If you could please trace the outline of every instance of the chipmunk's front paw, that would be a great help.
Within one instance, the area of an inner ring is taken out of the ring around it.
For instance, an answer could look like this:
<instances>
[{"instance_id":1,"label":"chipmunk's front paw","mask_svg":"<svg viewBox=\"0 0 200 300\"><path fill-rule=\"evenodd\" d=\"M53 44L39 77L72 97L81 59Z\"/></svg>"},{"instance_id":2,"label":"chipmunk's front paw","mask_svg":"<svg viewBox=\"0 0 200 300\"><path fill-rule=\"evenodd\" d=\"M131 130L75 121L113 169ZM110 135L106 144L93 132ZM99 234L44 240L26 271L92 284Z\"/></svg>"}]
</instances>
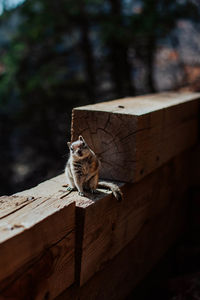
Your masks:
<instances>
[{"instance_id":1,"label":"chipmunk's front paw","mask_svg":"<svg viewBox=\"0 0 200 300\"><path fill-rule=\"evenodd\" d=\"M84 193L83 192L79 192L78 193L80 196L84 196Z\"/></svg>"},{"instance_id":2,"label":"chipmunk's front paw","mask_svg":"<svg viewBox=\"0 0 200 300\"><path fill-rule=\"evenodd\" d=\"M75 191L75 188L68 186L67 189L67 191Z\"/></svg>"}]
</instances>

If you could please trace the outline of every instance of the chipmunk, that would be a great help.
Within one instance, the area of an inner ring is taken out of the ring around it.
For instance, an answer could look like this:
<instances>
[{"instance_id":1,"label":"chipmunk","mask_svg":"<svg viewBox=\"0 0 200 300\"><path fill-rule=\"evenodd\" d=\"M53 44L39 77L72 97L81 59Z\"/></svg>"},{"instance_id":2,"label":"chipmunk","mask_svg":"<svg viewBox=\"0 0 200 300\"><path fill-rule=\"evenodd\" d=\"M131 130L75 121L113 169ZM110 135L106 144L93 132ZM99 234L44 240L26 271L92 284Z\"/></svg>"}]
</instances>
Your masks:
<instances>
[{"instance_id":1,"label":"chipmunk","mask_svg":"<svg viewBox=\"0 0 200 300\"><path fill-rule=\"evenodd\" d=\"M95 192L97 188L105 188L110 189L117 200L122 201L123 195L119 187L115 184L102 181L103 182L99 182L99 178L100 162L95 154L89 147L82 136L79 136L78 140L72 143L69 142L67 143L70 150L70 155L67 163L65 169L65 174L67 178L69 186L68 186L67 190L70 191L74 190L78 190L79 195L84 196L84 190L90 191L91 193Z\"/></svg>"}]
</instances>

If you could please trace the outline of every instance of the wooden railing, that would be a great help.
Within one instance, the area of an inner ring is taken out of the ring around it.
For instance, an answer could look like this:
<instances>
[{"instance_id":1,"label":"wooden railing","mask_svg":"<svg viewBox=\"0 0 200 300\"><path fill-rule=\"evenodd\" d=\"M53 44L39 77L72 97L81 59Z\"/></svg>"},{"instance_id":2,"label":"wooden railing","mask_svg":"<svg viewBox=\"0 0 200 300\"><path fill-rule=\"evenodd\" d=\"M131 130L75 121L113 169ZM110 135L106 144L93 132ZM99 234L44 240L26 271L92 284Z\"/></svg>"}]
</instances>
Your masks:
<instances>
[{"instance_id":1,"label":"wooden railing","mask_svg":"<svg viewBox=\"0 0 200 300\"><path fill-rule=\"evenodd\" d=\"M76 191L66 196L66 190L62 185L66 183L66 177L62 174L33 188L9 197L5 196L0 198L0 299L77 299L114 299L124 299L134 287L160 259L176 238L186 220L186 208L189 188L198 183L197 167L198 155L198 119L200 94L163 93L154 95L124 99L77 108L73 110L72 127L72 141L82 134L90 146L100 157L102 164L101 176L106 179L118 181L124 193L124 200L120 203L107 191L101 190L99 194L81 198Z\"/></svg>"}]
</instances>

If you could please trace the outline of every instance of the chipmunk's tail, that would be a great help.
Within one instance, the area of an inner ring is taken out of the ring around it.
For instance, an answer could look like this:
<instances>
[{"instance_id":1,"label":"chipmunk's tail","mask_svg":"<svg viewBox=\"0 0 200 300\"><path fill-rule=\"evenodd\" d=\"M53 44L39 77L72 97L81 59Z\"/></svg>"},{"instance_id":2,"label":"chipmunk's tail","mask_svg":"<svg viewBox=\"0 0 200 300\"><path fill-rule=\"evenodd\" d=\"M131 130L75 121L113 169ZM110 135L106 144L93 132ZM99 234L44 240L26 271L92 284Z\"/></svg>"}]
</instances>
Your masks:
<instances>
[{"instance_id":1,"label":"chipmunk's tail","mask_svg":"<svg viewBox=\"0 0 200 300\"><path fill-rule=\"evenodd\" d=\"M114 196L118 201L122 201L123 197L123 194L120 188L115 184L110 182L100 181L98 184L98 188L103 188L110 189L112 192Z\"/></svg>"}]
</instances>

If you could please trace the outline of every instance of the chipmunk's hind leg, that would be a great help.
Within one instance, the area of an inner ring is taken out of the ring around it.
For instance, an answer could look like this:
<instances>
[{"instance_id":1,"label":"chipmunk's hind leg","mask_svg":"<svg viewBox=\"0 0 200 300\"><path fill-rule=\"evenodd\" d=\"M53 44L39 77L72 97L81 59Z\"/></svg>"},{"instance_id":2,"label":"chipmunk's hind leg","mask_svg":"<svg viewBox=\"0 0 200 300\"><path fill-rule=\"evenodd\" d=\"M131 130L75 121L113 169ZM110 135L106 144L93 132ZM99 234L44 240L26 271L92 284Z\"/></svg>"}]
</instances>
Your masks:
<instances>
[{"instance_id":1,"label":"chipmunk's hind leg","mask_svg":"<svg viewBox=\"0 0 200 300\"><path fill-rule=\"evenodd\" d=\"M98 185L98 181L99 177L98 174L94 174L96 175L92 176L88 182L88 187L91 193L95 193Z\"/></svg>"}]
</instances>

